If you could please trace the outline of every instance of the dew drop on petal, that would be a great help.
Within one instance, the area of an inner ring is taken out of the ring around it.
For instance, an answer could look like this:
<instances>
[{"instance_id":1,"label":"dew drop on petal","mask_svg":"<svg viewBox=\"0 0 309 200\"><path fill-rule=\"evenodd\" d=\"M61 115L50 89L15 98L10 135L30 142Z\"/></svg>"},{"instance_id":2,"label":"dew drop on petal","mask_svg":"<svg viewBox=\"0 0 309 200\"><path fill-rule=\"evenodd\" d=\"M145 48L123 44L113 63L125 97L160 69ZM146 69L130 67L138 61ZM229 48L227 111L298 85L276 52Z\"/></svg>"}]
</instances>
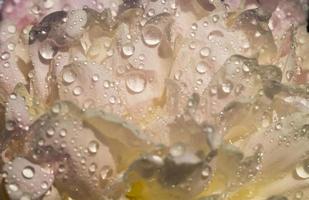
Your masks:
<instances>
[{"instance_id":1,"label":"dew drop on petal","mask_svg":"<svg viewBox=\"0 0 309 200\"><path fill-rule=\"evenodd\" d=\"M202 57L206 57L210 55L210 49L207 47L203 47L200 51L201 58Z\"/></svg>"},{"instance_id":2,"label":"dew drop on petal","mask_svg":"<svg viewBox=\"0 0 309 200\"><path fill-rule=\"evenodd\" d=\"M124 56L129 57L133 55L135 51L135 48L133 44L129 43L125 44L122 46L122 51L123 55L126 55Z\"/></svg>"},{"instance_id":3,"label":"dew drop on petal","mask_svg":"<svg viewBox=\"0 0 309 200\"><path fill-rule=\"evenodd\" d=\"M113 172L113 171L109 166L105 166L101 169L100 174L100 176L102 180L103 181L104 181L110 177L112 176Z\"/></svg>"},{"instance_id":4,"label":"dew drop on petal","mask_svg":"<svg viewBox=\"0 0 309 200\"><path fill-rule=\"evenodd\" d=\"M206 73L207 69L207 66L205 62L203 61L202 61L198 63L196 67L196 71L201 74L202 74Z\"/></svg>"},{"instance_id":5,"label":"dew drop on petal","mask_svg":"<svg viewBox=\"0 0 309 200\"><path fill-rule=\"evenodd\" d=\"M46 43L46 42L42 44L39 48L39 53L42 58L46 60L50 60L53 59L53 58L57 52L57 49L56 48L52 46L48 43Z\"/></svg>"},{"instance_id":6,"label":"dew drop on petal","mask_svg":"<svg viewBox=\"0 0 309 200\"><path fill-rule=\"evenodd\" d=\"M55 131L53 128L49 128L46 133L48 135L46 136L52 137L54 135Z\"/></svg>"},{"instance_id":7,"label":"dew drop on petal","mask_svg":"<svg viewBox=\"0 0 309 200\"><path fill-rule=\"evenodd\" d=\"M92 77L92 80L95 82L97 82L99 79L100 78L98 74L94 74Z\"/></svg>"},{"instance_id":8,"label":"dew drop on petal","mask_svg":"<svg viewBox=\"0 0 309 200\"><path fill-rule=\"evenodd\" d=\"M212 21L215 23L217 23L219 19L219 16L217 15L213 15L212 17Z\"/></svg>"},{"instance_id":9,"label":"dew drop on petal","mask_svg":"<svg viewBox=\"0 0 309 200\"><path fill-rule=\"evenodd\" d=\"M78 86L76 86L73 90L73 94L76 96L80 96L81 95L83 91L82 87Z\"/></svg>"},{"instance_id":10,"label":"dew drop on petal","mask_svg":"<svg viewBox=\"0 0 309 200\"><path fill-rule=\"evenodd\" d=\"M15 192L19 190L18 186L14 184L10 184L8 187L11 191Z\"/></svg>"},{"instance_id":11,"label":"dew drop on petal","mask_svg":"<svg viewBox=\"0 0 309 200\"><path fill-rule=\"evenodd\" d=\"M98 150L99 146L99 143L96 141L91 141L88 145L88 151L92 154L96 154Z\"/></svg>"},{"instance_id":12,"label":"dew drop on petal","mask_svg":"<svg viewBox=\"0 0 309 200\"><path fill-rule=\"evenodd\" d=\"M133 93L139 93L143 92L146 86L146 82L145 78L142 75L136 74L132 75L129 75L126 80L126 86L129 91Z\"/></svg>"},{"instance_id":13,"label":"dew drop on petal","mask_svg":"<svg viewBox=\"0 0 309 200\"><path fill-rule=\"evenodd\" d=\"M98 166L94 163L91 163L89 167L90 168L88 168L90 173L94 173L96 171L97 167Z\"/></svg>"},{"instance_id":14,"label":"dew drop on petal","mask_svg":"<svg viewBox=\"0 0 309 200\"><path fill-rule=\"evenodd\" d=\"M1 57L2 60L8 60L10 57L10 53L5 51L5 52L2 53L0 57Z\"/></svg>"},{"instance_id":15,"label":"dew drop on petal","mask_svg":"<svg viewBox=\"0 0 309 200\"><path fill-rule=\"evenodd\" d=\"M41 185L41 188L45 190L46 189L48 188L48 183L47 182L43 182Z\"/></svg>"},{"instance_id":16,"label":"dew drop on petal","mask_svg":"<svg viewBox=\"0 0 309 200\"><path fill-rule=\"evenodd\" d=\"M71 70L68 70L64 71L64 72L62 76L64 83L69 84L73 83L74 82L76 78L76 74L72 71Z\"/></svg>"},{"instance_id":17,"label":"dew drop on petal","mask_svg":"<svg viewBox=\"0 0 309 200\"><path fill-rule=\"evenodd\" d=\"M296 174L297 176L302 179L308 179L309 177L309 159L306 159L306 160L296 166L296 170L295 168Z\"/></svg>"},{"instance_id":18,"label":"dew drop on petal","mask_svg":"<svg viewBox=\"0 0 309 200\"><path fill-rule=\"evenodd\" d=\"M31 200L31 199L28 195L24 195L19 199L22 200Z\"/></svg>"},{"instance_id":19,"label":"dew drop on petal","mask_svg":"<svg viewBox=\"0 0 309 200\"><path fill-rule=\"evenodd\" d=\"M25 167L22 171L22 174L24 178L28 179L32 179L34 176L35 172L33 168L29 166Z\"/></svg>"},{"instance_id":20,"label":"dew drop on petal","mask_svg":"<svg viewBox=\"0 0 309 200\"><path fill-rule=\"evenodd\" d=\"M147 25L144 29L143 32L143 38L145 43L150 46L154 46L158 45L161 41L162 33L160 29L155 26L151 25Z\"/></svg>"},{"instance_id":21,"label":"dew drop on petal","mask_svg":"<svg viewBox=\"0 0 309 200\"><path fill-rule=\"evenodd\" d=\"M44 8L49 9L53 7L55 2L53 1L55 0L44 0L44 5L43 3Z\"/></svg>"},{"instance_id":22,"label":"dew drop on petal","mask_svg":"<svg viewBox=\"0 0 309 200\"><path fill-rule=\"evenodd\" d=\"M183 155L185 151L185 147L183 145L179 144L178 144L176 145L175 145L171 147L169 152L173 157L177 157Z\"/></svg>"},{"instance_id":23,"label":"dew drop on petal","mask_svg":"<svg viewBox=\"0 0 309 200\"><path fill-rule=\"evenodd\" d=\"M16 32L16 26L12 25L9 25L7 28L8 32L12 34Z\"/></svg>"},{"instance_id":24,"label":"dew drop on petal","mask_svg":"<svg viewBox=\"0 0 309 200\"><path fill-rule=\"evenodd\" d=\"M205 169L203 169L201 174L202 176L202 178L208 178L210 175L210 168L209 167L205 167Z\"/></svg>"},{"instance_id":25,"label":"dew drop on petal","mask_svg":"<svg viewBox=\"0 0 309 200\"><path fill-rule=\"evenodd\" d=\"M226 82L221 84L221 88L222 92L226 94L230 94L233 88L233 84L230 82Z\"/></svg>"}]
</instances>

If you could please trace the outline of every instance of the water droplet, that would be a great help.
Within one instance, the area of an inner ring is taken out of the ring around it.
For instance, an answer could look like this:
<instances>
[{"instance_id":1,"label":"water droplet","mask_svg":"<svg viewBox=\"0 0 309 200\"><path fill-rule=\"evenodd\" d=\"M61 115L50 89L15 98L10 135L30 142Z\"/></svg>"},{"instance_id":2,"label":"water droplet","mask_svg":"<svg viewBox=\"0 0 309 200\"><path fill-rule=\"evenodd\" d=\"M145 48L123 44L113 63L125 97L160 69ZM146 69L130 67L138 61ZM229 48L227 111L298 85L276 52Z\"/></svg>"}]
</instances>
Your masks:
<instances>
[{"instance_id":1,"label":"water droplet","mask_svg":"<svg viewBox=\"0 0 309 200\"><path fill-rule=\"evenodd\" d=\"M88 151L92 154L96 154L98 150L99 146L99 143L96 141L91 141L88 145Z\"/></svg>"},{"instance_id":2,"label":"water droplet","mask_svg":"<svg viewBox=\"0 0 309 200\"><path fill-rule=\"evenodd\" d=\"M24 195L19 199L22 200L31 200L31 199L28 195Z\"/></svg>"},{"instance_id":3,"label":"water droplet","mask_svg":"<svg viewBox=\"0 0 309 200\"><path fill-rule=\"evenodd\" d=\"M296 175L300 178L304 179L308 179L309 177L309 159L307 159L305 160L296 166Z\"/></svg>"},{"instance_id":4,"label":"water droplet","mask_svg":"<svg viewBox=\"0 0 309 200\"><path fill-rule=\"evenodd\" d=\"M35 173L34 169L30 166L25 167L22 171L22 174L24 178L28 179L32 179L33 178Z\"/></svg>"},{"instance_id":5,"label":"water droplet","mask_svg":"<svg viewBox=\"0 0 309 200\"><path fill-rule=\"evenodd\" d=\"M113 171L109 166L105 166L101 169L100 174L100 176L102 180L103 181L104 181L111 177L113 173Z\"/></svg>"},{"instance_id":6,"label":"water droplet","mask_svg":"<svg viewBox=\"0 0 309 200\"><path fill-rule=\"evenodd\" d=\"M15 44L13 43L9 43L8 46L7 46L10 51L13 51L15 48Z\"/></svg>"},{"instance_id":7,"label":"water droplet","mask_svg":"<svg viewBox=\"0 0 309 200\"><path fill-rule=\"evenodd\" d=\"M200 52L201 57L208 57L210 54L210 49L207 47L205 47L201 49Z\"/></svg>"},{"instance_id":8,"label":"water droplet","mask_svg":"<svg viewBox=\"0 0 309 200\"><path fill-rule=\"evenodd\" d=\"M94 74L92 78L93 81L96 82L99 80L99 75L98 74Z\"/></svg>"},{"instance_id":9,"label":"water droplet","mask_svg":"<svg viewBox=\"0 0 309 200\"><path fill-rule=\"evenodd\" d=\"M47 136L52 137L54 135L55 131L53 128L49 128L46 133L47 133Z\"/></svg>"},{"instance_id":10,"label":"water droplet","mask_svg":"<svg viewBox=\"0 0 309 200\"><path fill-rule=\"evenodd\" d=\"M281 130L282 128L282 123L278 122L277 124L276 122L275 129L277 130Z\"/></svg>"},{"instance_id":11,"label":"water droplet","mask_svg":"<svg viewBox=\"0 0 309 200\"><path fill-rule=\"evenodd\" d=\"M183 155L185 151L185 147L183 145L179 144L178 144L176 145L175 145L171 147L169 152L173 157L177 157Z\"/></svg>"},{"instance_id":12,"label":"water droplet","mask_svg":"<svg viewBox=\"0 0 309 200\"><path fill-rule=\"evenodd\" d=\"M10 53L5 51L5 53L4 51L1 55L1 59L4 60L8 60L10 57Z\"/></svg>"},{"instance_id":13,"label":"water droplet","mask_svg":"<svg viewBox=\"0 0 309 200\"><path fill-rule=\"evenodd\" d=\"M44 5L43 3L44 8L49 9L53 7L55 2L53 1L55 0L44 0Z\"/></svg>"},{"instance_id":14,"label":"water droplet","mask_svg":"<svg viewBox=\"0 0 309 200\"><path fill-rule=\"evenodd\" d=\"M110 82L107 80L106 79L103 83L104 88L109 88L110 86Z\"/></svg>"},{"instance_id":15,"label":"water droplet","mask_svg":"<svg viewBox=\"0 0 309 200\"><path fill-rule=\"evenodd\" d=\"M62 76L63 80L66 84L70 84L74 82L76 78L76 74L72 71L71 70L68 70L64 71L64 72Z\"/></svg>"},{"instance_id":16,"label":"water droplet","mask_svg":"<svg viewBox=\"0 0 309 200\"><path fill-rule=\"evenodd\" d=\"M213 15L212 17L212 21L215 23L217 23L219 19L219 16L217 15Z\"/></svg>"},{"instance_id":17,"label":"water droplet","mask_svg":"<svg viewBox=\"0 0 309 200\"><path fill-rule=\"evenodd\" d=\"M66 129L62 129L62 131L61 129L59 134L61 137L65 137L67 133L67 130Z\"/></svg>"},{"instance_id":18,"label":"water droplet","mask_svg":"<svg viewBox=\"0 0 309 200\"><path fill-rule=\"evenodd\" d=\"M116 97L115 96L111 96L109 99L109 101L111 104L115 104L116 102Z\"/></svg>"},{"instance_id":19,"label":"water droplet","mask_svg":"<svg viewBox=\"0 0 309 200\"><path fill-rule=\"evenodd\" d=\"M193 23L191 27L192 30L196 31L198 29L198 25L195 23Z\"/></svg>"},{"instance_id":20,"label":"water droplet","mask_svg":"<svg viewBox=\"0 0 309 200\"><path fill-rule=\"evenodd\" d=\"M295 193L295 199L299 199L298 200L302 199L303 195L303 192L301 191L299 191Z\"/></svg>"},{"instance_id":21,"label":"water droplet","mask_svg":"<svg viewBox=\"0 0 309 200\"><path fill-rule=\"evenodd\" d=\"M243 64L242 66L242 70L245 72L250 72L250 69L248 65L247 64Z\"/></svg>"},{"instance_id":22,"label":"water droplet","mask_svg":"<svg viewBox=\"0 0 309 200\"><path fill-rule=\"evenodd\" d=\"M89 167L89 172L94 173L96 171L97 167L98 166L94 163L91 163Z\"/></svg>"},{"instance_id":23,"label":"water droplet","mask_svg":"<svg viewBox=\"0 0 309 200\"><path fill-rule=\"evenodd\" d=\"M41 188L45 190L48 188L48 183L47 182L43 182L41 185Z\"/></svg>"},{"instance_id":24,"label":"water droplet","mask_svg":"<svg viewBox=\"0 0 309 200\"><path fill-rule=\"evenodd\" d=\"M207 64L203 61L202 61L198 63L196 67L196 71L201 74L202 74L206 73L207 69Z\"/></svg>"},{"instance_id":25,"label":"water droplet","mask_svg":"<svg viewBox=\"0 0 309 200\"><path fill-rule=\"evenodd\" d=\"M39 53L42 58L46 60L50 60L53 59L53 58L56 54L57 53L57 49L50 44L46 42L42 44L39 48Z\"/></svg>"},{"instance_id":26,"label":"water droplet","mask_svg":"<svg viewBox=\"0 0 309 200\"><path fill-rule=\"evenodd\" d=\"M126 85L128 90L133 93L139 93L143 92L146 86L146 81L144 77L140 74L131 74L133 75L129 75L126 80Z\"/></svg>"},{"instance_id":27,"label":"water droplet","mask_svg":"<svg viewBox=\"0 0 309 200\"><path fill-rule=\"evenodd\" d=\"M149 9L148 13L146 14L151 17L155 15L155 10L153 9Z\"/></svg>"},{"instance_id":28,"label":"water droplet","mask_svg":"<svg viewBox=\"0 0 309 200\"><path fill-rule=\"evenodd\" d=\"M129 43L128 43L124 45L123 44L122 50L123 54L128 57L132 56L134 54L135 50L135 48L133 44Z\"/></svg>"},{"instance_id":29,"label":"water droplet","mask_svg":"<svg viewBox=\"0 0 309 200\"><path fill-rule=\"evenodd\" d=\"M56 114L57 114L61 111L61 107L60 104L56 103L58 104L55 104L52 108L52 112Z\"/></svg>"},{"instance_id":30,"label":"water droplet","mask_svg":"<svg viewBox=\"0 0 309 200\"><path fill-rule=\"evenodd\" d=\"M9 25L7 28L8 32L12 34L14 34L16 31L16 26L12 25Z\"/></svg>"},{"instance_id":31,"label":"water droplet","mask_svg":"<svg viewBox=\"0 0 309 200\"><path fill-rule=\"evenodd\" d=\"M224 92L226 94L230 94L233 88L233 84L230 82L224 82L226 83L222 83L221 86L222 92Z\"/></svg>"},{"instance_id":32,"label":"water droplet","mask_svg":"<svg viewBox=\"0 0 309 200\"><path fill-rule=\"evenodd\" d=\"M155 46L159 44L161 42L162 34L161 30L155 26L151 25L147 25L143 30L143 38L145 43L150 46Z\"/></svg>"},{"instance_id":33,"label":"water droplet","mask_svg":"<svg viewBox=\"0 0 309 200\"><path fill-rule=\"evenodd\" d=\"M73 94L76 96L78 96L82 94L83 90L80 86L76 86L73 90Z\"/></svg>"},{"instance_id":34,"label":"water droplet","mask_svg":"<svg viewBox=\"0 0 309 200\"><path fill-rule=\"evenodd\" d=\"M202 178L208 178L210 175L210 168L209 167L205 167L207 168L203 169L201 174L202 176Z\"/></svg>"},{"instance_id":35,"label":"water droplet","mask_svg":"<svg viewBox=\"0 0 309 200\"><path fill-rule=\"evenodd\" d=\"M17 185L13 184L9 184L9 186L8 186L10 190L14 192L18 191L18 189L19 189Z\"/></svg>"}]
</instances>

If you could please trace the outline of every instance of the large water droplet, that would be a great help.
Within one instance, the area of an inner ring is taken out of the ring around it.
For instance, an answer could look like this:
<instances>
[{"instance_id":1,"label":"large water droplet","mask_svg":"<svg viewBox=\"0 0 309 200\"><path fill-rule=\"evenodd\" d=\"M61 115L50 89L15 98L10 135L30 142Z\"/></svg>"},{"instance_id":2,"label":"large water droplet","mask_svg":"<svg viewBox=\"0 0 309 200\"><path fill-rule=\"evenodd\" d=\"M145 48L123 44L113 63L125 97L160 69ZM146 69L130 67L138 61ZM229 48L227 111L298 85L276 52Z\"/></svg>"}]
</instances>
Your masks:
<instances>
[{"instance_id":1,"label":"large water droplet","mask_svg":"<svg viewBox=\"0 0 309 200\"><path fill-rule=\"evenodd\" d=\"M70 84L74 82L76 78L76 74L72 71L71 70L68 70L64 71L64 72L62 76L63 80L66 84Z\"/></svg>"},{"instance_id":2,"label":"large water droplet","mask_svg":"<svg viewBox=\"0 0 309 200\"><path fill-rule=\"evenodd\" d=\"M32 166L28 166L26 167L22 170L22 174L24 178L28 179L32 179L33 178L35 173L34 168L30 167Z\"/></svg>"},{"instance_id":3,"label":"large water droplet","mask_svg":"<svg viewBox=\"0 0 309 200\"><path fill-rule=\"evenodd\" d=\"M306 160L296 166L296 170L295 168L296 174L297 176L302 179L308 179L309 177L309 159L306 159Z\"/></svg>"},{"instance_id":4,"label":"large water droplet","mask_svg":"<svg viewBox=\"0 0 309 200\"><path fill-rule=\"evenodd\" d=\"M144 77L140 74L132 74L134 75L129 75L126 80L126 86L129 91L133 93L139 93L143 92L146 86L146 81Z\"/></svg>"},{"instance_id":5,"label":"large water droplet","mask_svg":"<svg viewBox=\"0 0 309 200\"><path fill-rule=\"evenodd\" d=\"M144 28L143 33L143 38L145 43L150 46L155 46L159 44L161 42L162 34L161 30L155 26L151 25L148 25Z\"/></svg>"},{"instance_id":6,"label":"large water droplet","mask_svg":"<svg viewBox=\"0 0 309 200\"><path fill-rule=\"evenodd\" d=\"M11 184L7 187L12 191L15 192L19 190L17 189L19 189L17 185L13 184Z\"/></svg>"},{"instance_id":7,"label":"large water droplet","mask_svg":"<svg viewBox=\"0 0 309 200\"><path fill-rule=\"evenodd\" d=\"M53 59L53 58L57 52L57 49L49 44L49 43L46 42L42 44L39 48L39 53L42 58L46 60L50 60Z\"/></svg>"}]
</instances>

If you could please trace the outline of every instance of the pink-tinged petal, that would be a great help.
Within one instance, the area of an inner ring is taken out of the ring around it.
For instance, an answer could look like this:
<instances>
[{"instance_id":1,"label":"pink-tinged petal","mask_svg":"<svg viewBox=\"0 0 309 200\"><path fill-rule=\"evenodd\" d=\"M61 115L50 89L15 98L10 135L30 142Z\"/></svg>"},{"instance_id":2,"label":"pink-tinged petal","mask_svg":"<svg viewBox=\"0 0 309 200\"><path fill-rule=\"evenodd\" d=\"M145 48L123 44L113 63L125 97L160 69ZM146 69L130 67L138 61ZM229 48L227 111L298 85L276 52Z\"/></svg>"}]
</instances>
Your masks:
<instances>
[{"instance_id":1,"label":"pink-tinged petal","mask_svg":"<svg viewBox=\"0 0 309 200\"><path fill-rule=\"evenodd\" d=\"M284 1L280 1L275 11L273 12L269 22L269 25L272 30L273 34L275 38L280 39L292 26L296 27L301 24L305 22L306 18L306 14L303 6L300 1L296 0L295 1L283 0Z\"/></svg>"},{"instance_id":2,"label":"pink-tinged petal","mask_svg":"<svg viewBox=\"0 0 309 200\"><path fill-rule=\"evenodd\" d=\"M254 57L258 57L259 64L273 64L274 59L277 53L277 48L271 31L268 26L268 15L256 9L253 10L247 10L238 15L236 19L232 24L233 29L242 30L245 34L249 42L249 48L251 52L250 54L254 56Z\"/></svg>"},{"instance_id":3,"label":"pink-tinged petal","mask_svg":"<svg viewBox=\"0 0 309 200\"><path fill-rule=\"evenodd\" d=\"M46 193L53 183L54 179L54 174L50 169L46 169L39 165L32 163L24 158L18 157L8 163L3 167L3 172L6 173L5 182L5 186L10 199L14 200L23 199L21 198L39 199Z\"/></svg>"},{"instance_id":4,"label":"pink-tinged petal","mask_svg":"<svg viewBox=\"0 0 309 200\"><path fill-rule=\"evenodd\" d=\"M15 94L11 94L9 97L6 107L6 113L5 117L6 121L6 129L9 131L20 131L17 129L27 130L29 127L31 120L31 118L27 109L25 100L20 96Z\"/></svg>"},{"instance_id":5,"label":"pink-tinged petal","mask_svg":"<svg viewBox=\"0 0 309 200\"><path fill-rule=\"evenodd\" d=\"M33 3L31 0L20 1L12 0L5 0L1 11L4 19L8 19L15 23L14 24L18 27L16 28L20 30L25 27L31 23L35 20L35 17L28 13L32 12L29 9Z\"/></svg>"},{"instance_id":6,"label":"pink-tinged petal","mask_svg":"<svg viewBox=\"0 0 309 200\"><path fill-rule=\"evenodd\" d=\"M20 61L19 53L25 51L21 45L19 49L15 47L18 46L18 33L14 24L8 21L2 21L0 25L0 30L1 34L0 41L0 67L1 65L0 72L0 87L8 94L12 93L16 85L19 83L27 84L26 80L20 68L22 64Z\"/></svg>"},{"instance_id":7,"label":"pink-tinged petal","mask_svg":"<svg viewBox=\"0 0 309 200\"><path fill-rule=\"evenodd\" d=\"M34 90L34 95L38 95L42 101L46 101L48 97L49 93L49 86L47 80L47 75L49 71L49 64L47 60L47 63L42 62L39 53L40 46L45 44L37 43L39 42L36 43L29 46L29 52L33 67L34 68L33 73L34 77L30 80L33 82Z\"/></svg>"},{"instance_id":8,"label":"pink-tinged petal","mask_svg":"<svg viewBox=\"0 0 309 200\"><path fill-rule=\"evenodd\" d=\"M269 173L273 173L271 169L276 168L276 173L278 174L287 170L291 169L296 163L300 161L308 150L308 128L309 118L308 113L294 113L283 117L277 121L273 122L269 127L260 130L245 140L239 143L240 148L246 155L251 153L255 147L260 146L262 150L263 155L262 160L262 170L264 176L269 175Z\"/></svg>"},{"instance_id":9,"label":"pink-tinged petal","mask_svg":"<svg viewBox=\"0 0 309 200\"><path fill-rule=\"evenodd\" d=\"M25 155L31 157L35 153L37 156L36 161L42 164L48 164L53 168L55 176L55 185L61 192L65 192L76 199L102 199L102 195L107 193L109 190L107 187L113 180L117 172L114 159L107 144L105 139L93 130L83 124L82 112L72 104L63 102L54 105L51 110L42 116L35 122L31 126L26 138Z\"/></svg>"},{"instance_id":10,"label":"pink-tinged petal","mask_svg":"<svg viewBox=\"0 0 309 200\"><path fill-rule=\"evenodd\" d=\"M179 50L177 52L176 58L171 71L170 78L176 81L176 82L181 88L179 95L180 110L181 110L188 101L188 99L194 92L202 96L203 91L208 87L212 76L216 73L224 62L233 54L238 54L248 53L249 42L242 31L229 29L226 25L224 14L218 13L219 14L214 14L200 20L192 25L192 29L190 33L187 33L188 37L177 42ZM189 40L190 34L195 37ZM234 42L237 40L241 40L243 42ZM203 42L206 37L208 42ZM177 111L182 113L182 110Z\"/></svg>"},{"instance_id":11,"label":"pink-tinged petal","mask_svg":"<svg viewBox=\"0 0 309 200\"><path fill-rule=\"evenodd\" d=\"M18 31L30 24L32 24L40 20L45 16L53 12L61 10L70 11L68 10L80 9L84 7L91 8L98 11L103 11L103 9L110 9L115 17L118 11L118 6L123 2L119 0L100 0L96 1L80 0L51 0L41 1L33 0L35 1L29 0L5 0L5 1L2 7L3 17L4 19L8 19L14 22L18 29Z\"/></svg>"},{"instance_id":12,"label":"pink-tinged petal","mask_svg":"<svg viewBox=\"0 0 309 200\"><path fill-rule=\"evenodd\" d=\"M301 69L299 74L297 74L296 81L299 84L305 84L309 82L308 72L309 70L309 59L307 55L308 55L309 51L308 43L309 41L309 35L306 29L306 26L300 26L297 30L296 35L295 33L296 47L295 52L297 59L297 64L299 67Z\"/></svg>"},{"instance_id":13,"label":"pink-tinged petal","mask_svg":"<svg viewBox=\"0 0 309 200\"><path fill-rule=\"evenodd\" d=\"M60 99L65 100L69 100L74 102L81 107L85 109L92 107L101 107L107 110L120 114L123 110L122 103L122 96L120 96L118 90L117 90L119 82L117 79L112 79L113 75L113 71L106 66L99 65L94 63L90 63L86 61L81 62L74 62L68 65L64 66L61 72L57 78L59 87L59 95Z\"/></svg>"}]
</instances>

